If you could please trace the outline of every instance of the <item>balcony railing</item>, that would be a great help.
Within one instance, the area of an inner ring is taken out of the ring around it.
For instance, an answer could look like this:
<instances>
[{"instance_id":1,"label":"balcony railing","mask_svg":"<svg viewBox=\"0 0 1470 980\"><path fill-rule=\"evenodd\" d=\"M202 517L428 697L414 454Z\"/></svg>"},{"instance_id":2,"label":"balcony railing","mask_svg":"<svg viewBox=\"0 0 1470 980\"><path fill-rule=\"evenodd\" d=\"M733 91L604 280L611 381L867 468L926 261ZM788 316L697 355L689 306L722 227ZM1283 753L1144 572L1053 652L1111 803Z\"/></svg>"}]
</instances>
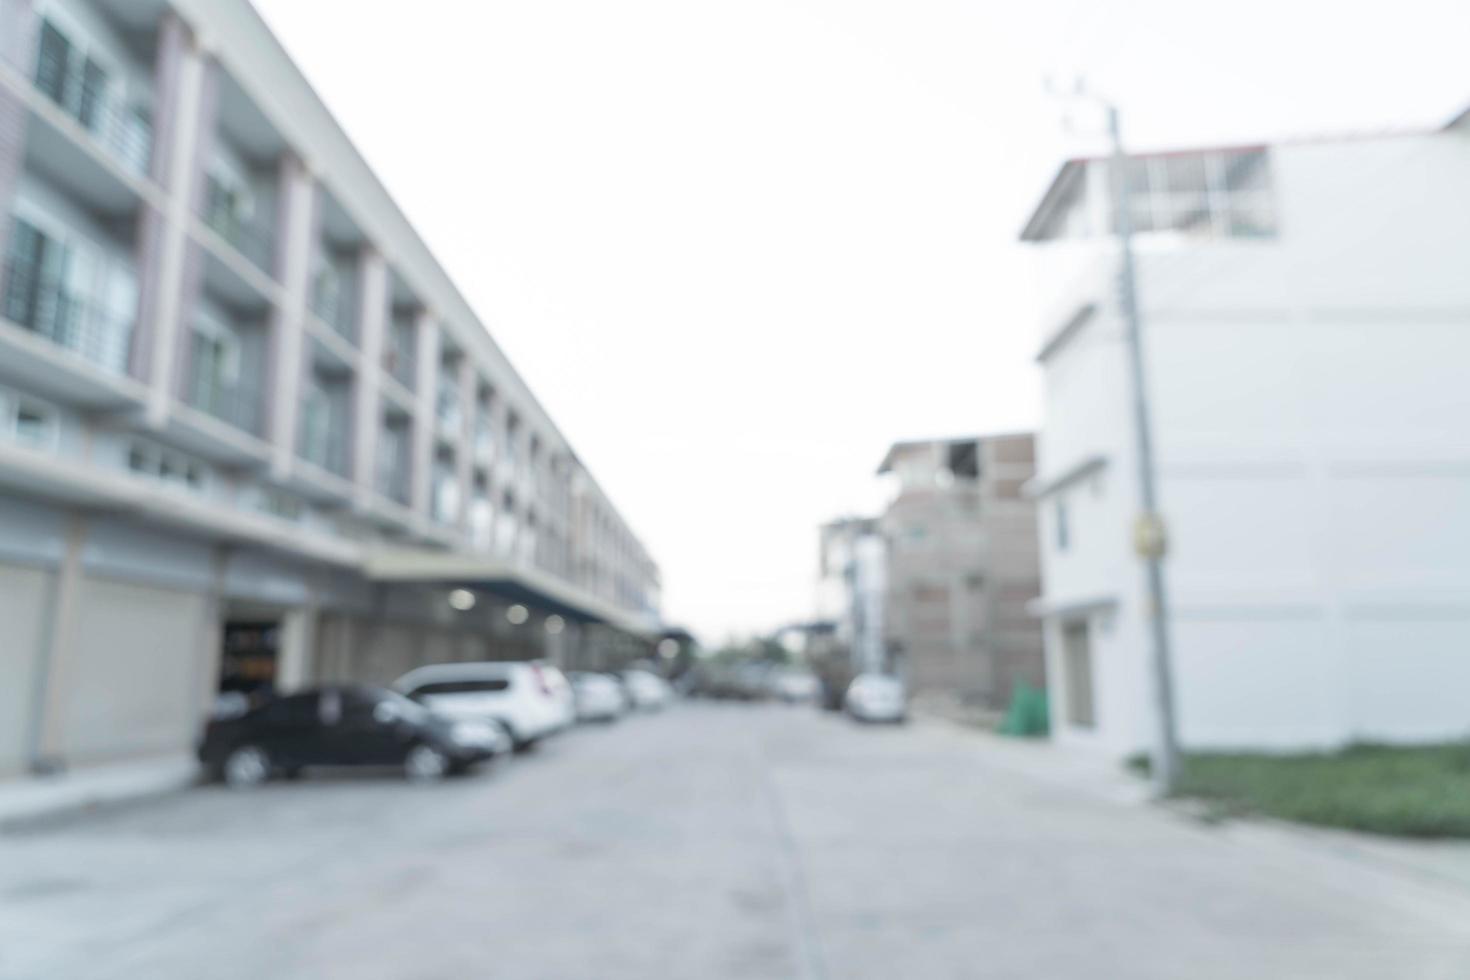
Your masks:
<instances>
[{"instance_id":1,"label":"balcony railing","mask_svg":"<svg viewBox=\"0 0 1470 980\"><path fill-rule=\"evenodd\" d=\"M380 494L400 504L407 506L410 501L410 489L408 456L403 443L397 443L393 440L385 437L380 443L381 453L377 470L377 488Z\"/></svg>"},{"instance_id":2,"label":"balcony railing","mask_svg":"<svg viewBox=\"0 0 1470 980\"><path fill-rule=\"evenodd\" d=\"M493 426L488 419L481 417L476 419L474 432L473 445L475 457L482 462L494 461L496 444Z\"/></svg>"},{"instance_id":3,"label":"balcony railing","mask_svg":"<svg viewBox=\"0 0 1470 980\"><path fill-rule=\"evenodd\" d=\"M4 267L4 297L0 312L7 319L78 355L108 372L120 375L127 373L129 351L135 316L121 314L95 299L72 290L54 277L42 274L34 263L12 262Z\"/></svg>"},{"instance_id":4,"label":"balcony railing","mask_svg":"<svg viewBox=\"0 0 1470 980\"><path fill-rule=\"evenodd\" d=\"M344 478L348 475L347 458L347 443L345 427L337 423L333 417L307 404L303 413L298 452L301 458L316 465L329 472Z\"/></svg>"},{"instance_id":5,"label":"balcony railing","mask_svg":"<svg viewBox=\"0 0 1470 980\"><path fill-rule=\"evenodd\" d=\"M217 377L196 354L191 356L185 400L193 407L253 435L261 435L261 392L256 384L242 379L230 380Z\"/></svg>"},{"instance_id":6,"label":"balcony railing","mask_svg":"<svg viewBox=\"0 0 1470 980\"><path fill-rule=\"evenodd\" d=\"M384 351L384 368L390 375L411 391L415 388L415 382L416 362L412 351L391 346Z\"/></svg>"},{"instance_id":7,"label":"balcony railing","mask_svg":"<svg viewBox=\"0 0 1470 980\"><path fill-rule=\"evenodd\" d=\"M150 168L153 137L152 124L139 107L119 107L109 88L109 79L96 64L88 60L78 63L71 57L63 58L59 50L45 43L39 42L33 79L36 88L88 131L99 146L127 170L140 176L147 176ZM77 53L75 48L66 48L73 57Z\"/></svg>"},{"instance_id":8,"label":"balcony railing","mask_svg":"<svg viewBox=\"0 0 1470 980\"><path fill-rule=\"evenodd\" d=\"M348 280L334 279L330 276L318 275L311 291L310 303L312 311L340 335L350 340L354 339L353 305L349 299Z\"/></svg>"},{"instance_id":9,"label":"balcony railing","mask_svg":"<svg viewBox=\"0 0 1470 980\"><path fill-rule=\"evenodd\" d=\"M259 269L269 274L273 271L274 236L270 228L260 223L243 219L230 203L230 195L216 179L210 177L207 181L202 217L206 224Z\"/></svg>"}]
</instances>

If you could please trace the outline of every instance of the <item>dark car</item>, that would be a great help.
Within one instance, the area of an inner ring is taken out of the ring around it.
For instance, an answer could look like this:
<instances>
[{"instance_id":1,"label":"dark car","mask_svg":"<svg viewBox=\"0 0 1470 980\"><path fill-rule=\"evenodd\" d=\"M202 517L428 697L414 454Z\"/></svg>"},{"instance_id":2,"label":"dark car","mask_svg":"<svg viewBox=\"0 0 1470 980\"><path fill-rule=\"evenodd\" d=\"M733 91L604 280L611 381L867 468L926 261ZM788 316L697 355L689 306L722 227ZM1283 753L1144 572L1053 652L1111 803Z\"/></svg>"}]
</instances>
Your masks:
<instances>
[{"instance_id":1,"label":"dark car","mask_svg":"<svg viewBox=\"0 0 1470 980\"><path fill-rule=\"evenodd\" d=\"M271 700L235 718L213 720L208 726L197 755L210 772L235 787L259 784L277 773L293 777L309 766L402 766L411 779L428 780L463 770L506 749L502 735L487 724L448 720L393 692L364 685L326 686Z\"/></svg>"}]
</instances>

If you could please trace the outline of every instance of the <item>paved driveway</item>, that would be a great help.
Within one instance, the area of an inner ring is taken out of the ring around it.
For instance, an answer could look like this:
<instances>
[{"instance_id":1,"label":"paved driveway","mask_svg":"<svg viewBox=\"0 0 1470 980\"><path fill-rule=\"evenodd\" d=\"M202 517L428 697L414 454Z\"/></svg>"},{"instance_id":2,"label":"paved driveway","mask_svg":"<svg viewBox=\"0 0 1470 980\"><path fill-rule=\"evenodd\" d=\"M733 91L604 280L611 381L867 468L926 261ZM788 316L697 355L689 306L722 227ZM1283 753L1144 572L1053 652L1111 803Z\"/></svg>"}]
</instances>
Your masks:
<instances>
[{"instance_id":1,"label":"paved driveway","mask_svg":"<svg viewBox=\"0 0 1470 980\"><path fill-rule=\"evenodd\" d=\"M805 708L692 705L569 734L495 770L438 786L415 787L391 777L317 779L238 794L216 787L0 838L0 978L89 978L469 978L588 980L1058 978L1284 978L1470 978L1470 892L1296 848L1241 839L1036 776L987 740L944 727L861 728Z\"/></svg>"}]
</instances>

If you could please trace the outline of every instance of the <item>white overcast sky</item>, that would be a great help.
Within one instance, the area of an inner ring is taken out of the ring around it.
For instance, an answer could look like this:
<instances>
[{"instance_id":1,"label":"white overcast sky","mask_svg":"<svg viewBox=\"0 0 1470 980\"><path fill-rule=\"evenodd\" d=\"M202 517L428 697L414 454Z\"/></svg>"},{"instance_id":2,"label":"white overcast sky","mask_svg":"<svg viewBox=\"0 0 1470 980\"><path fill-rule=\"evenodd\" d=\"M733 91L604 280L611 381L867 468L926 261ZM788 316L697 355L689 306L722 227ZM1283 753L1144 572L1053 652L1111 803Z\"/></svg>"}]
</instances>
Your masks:
<instances>
[{"instance_id":1,"label":"white overcast sky","mask_svg":"<svg viewBox=\"0 0 1470 980\"><path fill-rule=\"evenodd\" d=\"M1039 421L1034 281L1015 234L1061 158L1094 147L1062 132L1060 110L1041 93L1043 74L1080 72L1122 104L1132 144L1154 146L1438 124L1470 99L1470 2L1133 2L1031 0L255 0L271 25L663 568L665 613L713 642L811 614L818 522L881 504L874 468L893 439L1029 428Z\"/></svg>"}]
</instances>

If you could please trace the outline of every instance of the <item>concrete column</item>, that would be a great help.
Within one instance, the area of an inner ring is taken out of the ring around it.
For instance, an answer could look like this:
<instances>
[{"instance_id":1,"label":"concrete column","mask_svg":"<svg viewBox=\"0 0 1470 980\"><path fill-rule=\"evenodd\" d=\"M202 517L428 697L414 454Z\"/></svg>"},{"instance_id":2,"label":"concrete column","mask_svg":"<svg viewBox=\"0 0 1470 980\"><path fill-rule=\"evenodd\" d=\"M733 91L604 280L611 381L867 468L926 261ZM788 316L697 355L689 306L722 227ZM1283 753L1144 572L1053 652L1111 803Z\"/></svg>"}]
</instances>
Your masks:
<instances>
[{"instance_id":1,"label":"concrete column","mask_svg":"<svg viewBox=\"0 0 1470 980\"><path fill-rule=\"evenodd\" d=\"M376 490L376 449L382 422L380 397L382 358L389 292L387 263L376 250L365 246L360 251L358 261L358 334L361 356L354 386L354 438L353 475L358 506L366 508Z\"/></svg>"},{"instance_id":2,"label":"concrete column","mask_svg":"<svg viewBox=\"0 0 1470 980\"><path fill-rule=\"evenodd\" d=\"M50 613L49 630L42 670L42 682L32 766L36 772L58 771L65 768L67 718L72 690L76 650L76 627L81 616L82 558L88 527L86 516L74 513L68 516L64 551L56 576Z\"/></svg>"},{"instance_id":3,"label":"concrete column","mask_svg":"<svg viewBox=\"0 0 1470 980\"><path fill-rule=\"evenodd\" d=\"M320 194L317 183L304 162L289 153L281 158L276 223L276 274L284 292L282 303L271 310L264 395L266 416L265 431L273 449L272 472L277 479L285 479L296 452L300 400L306 361L306 342L303 329L310 279L311 256L320 225Z\"/></svg>"},{"instance_id":4,"label":"concrete column","mask_svg":"<svg viewBox=\"0 0 1470 980\"><path fill-rule=\"evenodd\" d=\"M196 248L192 260L188 230L196 200L202 192L202 173L213 137L218 91L218 65L201 51L196 39L178 26L167 28L163 41L167 51L161 54L160 80L168 87L159 97L167 100L166 144L158 143L155 149L155 172L164 176L169 194L160 232L155 235L146 230L142 237L144 248L153 249L142 256L140 319L151 331L147 380L151 388L147 416L150 423L160 427L166 420L182 361L180 335L192 311L202 267Z\"/></svg>"},{"instance_id":5,"label":"concrete column","mask_svg":"<svg viewBox=\"0 0 1470 980\"><path fill-rule=\"evenodd\" d=\"M223 630L226 610L225 585L231 552L229 546L218 546L213 550L210 585L196 643L199 656L194 663L195 675L194 684L197 700L196 726L202 726L212 712L214 701L218 692L220 676L220 665L223 653Z\"/></svg>"},{"instance_id":6,"label":"concrete column","mask_svg":"<svg viewBox=\"0 0 1470 980\"><path fill-rule=\"evenodd\" d=\"M461 426L461 435L456 457L456 476L460 489L460 510L458 524L462 532L468 533L473 482L474 435L477 402L478 375L469 352L461 354L458 366L458 380L460 388Z\"/></svg>"},{"instance_id":7,"label":"concrete column","mask_svg":"<svg viewBox=\"0 0 1470 980\"><path fill-rule=\"evenodd\" d=\"M431 473L436 427L435 392L438 378L440 351L440 328L430 312L424 311L419 314L416 325L416 408L413 419L411 463L411 501L413 512L426 520L430 512Z\"/></svg>"},{"instance_id":8,"label":"concrete column","mask_svg":"<svg viewBox=\"0 0 1470 980\"><path fill-rule=\"evenodd\" d=\"M8 244L11 204L23 165L27 110L20 100L7 89L0 88L0 256L8 255ZM35 47L34 18L31 0L0 0L0 61L29 76Z\"/></svg>"},{"instance_id":9,"label":"concrete column","mask_svg":"<svg viewBox=\"0 0 1470 980\"><path fill-rule=\"evenodd\" d=\"M313 661L319 611L315 605L290 610L283 616L279 634L278 660L276 686L279 693L290 693L308 686L314 673Z\"/></svg>"}]
</instances>

